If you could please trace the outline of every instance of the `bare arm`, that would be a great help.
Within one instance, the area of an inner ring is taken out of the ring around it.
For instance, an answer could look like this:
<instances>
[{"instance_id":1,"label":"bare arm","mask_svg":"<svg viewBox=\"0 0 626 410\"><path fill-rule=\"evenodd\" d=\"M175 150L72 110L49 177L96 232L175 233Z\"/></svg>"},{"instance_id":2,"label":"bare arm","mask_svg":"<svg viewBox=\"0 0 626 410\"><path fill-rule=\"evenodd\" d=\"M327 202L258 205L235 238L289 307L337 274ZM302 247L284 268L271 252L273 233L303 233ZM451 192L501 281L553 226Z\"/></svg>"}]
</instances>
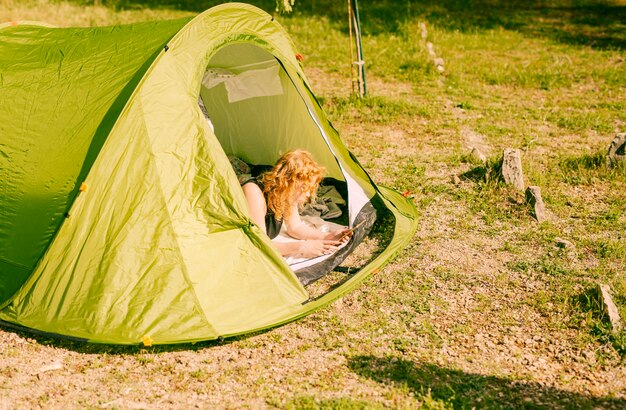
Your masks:
<instances>
[{"instance_id":1,"label":"bare arm","mask_svg":"<svg viewBox=\"0 0 626 410\"><path fill-rule=\"evenodd\" d=\"M340 244L343 240L347 240L351 236L353 231L349 228L342 229L328 233L321 232L321 231L304 223L301 218L298 212L297 206L293 207L291 215L286 219L287 231L290 236L296 239L319 240L331 241L336 245Z\"/></svg>"},{"instance_id":2,"label":"bare arm","mask_svg":"<svg viewBox=\"0 0 626 410\"><path fill-rule=\"evenodd\" d=\"M266 234L265 218L267 211L267 205L262 190L254 183L251 182L244 184L242 188L247 201L250 212L250 216L253 222L259 226Z\"/></svg>"},{"instance_id":3,"label":"bare arm","mask_svg":"<svg viewBox=\"0 0 626 410\"><path fill-rule=\"evenodd\" d=\"M250 212L250 216L252 220L263 232L267 234L265 222L265 217L267 213L267 205L262 190L254 183L247 183L242 186ZM311 253L303 243L303 241L293 242L285 242L271 241L279 251L282 256L290 256L299 255L312 256ZM321 254L323 250L321 247L316 253Z\"/></svg>"},{"instance_id":4,"label":"bare arm","mask_svg":"<svg viewBox=\"0 0 626 410\"><path fill-rule=\"evenodd\" d=\"M326 234L304 224L300 218L296 208L292 215L295 214L295 218L290 218L287 224L288 227L295 226L297 237L292 234L292 227L288 231L289 235L297 239L308 239L295 242L287 242L271 241L279 251L282 256L291 256L314 257L334 252L340 243L339 241L335 240L324 239ZM266 235L265 217L267 212L267 205L262 191L255 183L247 183L242 188L248 204L252 221L260 227Z\"/></svg>"},{"instance_id":5,"label":"bare arm","mask_svg":"<svg viewBox=\"0 0 626 410\"><path fill-rule=\"evenodd\" d=\"M297 206L294 206L290 215L286 220L287 233L292 237L301 240L296 244L300 244L300 248L296 253L305 257L314 257L335 252L342 243L348 241L353 232L350 228L345 228L328 233L323 232L314 227L309 226L303 222L298 212Z\"/></svg>"},{"instance_id":6,"label":"bare arm","mask_svg":"<svg viewBox=\"0 0 626 410\"><path fill-rule=\"evenodd\" d=\"M300 216L296 205L294 205L289 216L285 220L287 232L290 236L296 239L319 239L317 240L325 239L326 234L313 227L306 225L302 220Z\"/></svg>"},{"instance_id":7,"label":"bare arm","mask_svg":"<svg viewBox=\"0 0 626 410\"><path fill-rule=\"evenodd\" d=\"M277 248L282 256L295 256L303 254L302 249L302 241L294 242L286 242L272 241L273 245Z\"/></svg>"}]
</instances>

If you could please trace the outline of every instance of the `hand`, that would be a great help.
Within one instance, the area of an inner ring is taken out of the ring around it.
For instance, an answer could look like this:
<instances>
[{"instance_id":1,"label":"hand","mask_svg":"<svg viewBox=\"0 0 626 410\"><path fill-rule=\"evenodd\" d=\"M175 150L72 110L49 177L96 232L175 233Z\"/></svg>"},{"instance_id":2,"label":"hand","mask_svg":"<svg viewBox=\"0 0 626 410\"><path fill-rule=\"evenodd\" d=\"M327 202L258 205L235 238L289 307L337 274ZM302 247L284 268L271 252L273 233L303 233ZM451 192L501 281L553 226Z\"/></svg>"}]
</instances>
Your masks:
<instances>
[{"instance_id":1,"label":"hand","mask_svg":"<svg viewBox=\"0 0 626 410\"><path fill-rule=\"evenodd\" d=\"M347 242L353 234L354 230L346 227L341 229L331 232L326 235L324 239L326 240L330 240L339 241L340 244Z\"/></svg>"},{"instance_id":2,"label":"hand","mask_svg":"<svg viewBox=\"0 0 626 410\"><path fill-rule=\"evenodd\" d=\"M338 249L338 247L342 242L335 240L321 239L323 240L303 240L299 242L299 254L303 257L307 258L311 258L333 253Z\"/></svg>"}]
</instances>

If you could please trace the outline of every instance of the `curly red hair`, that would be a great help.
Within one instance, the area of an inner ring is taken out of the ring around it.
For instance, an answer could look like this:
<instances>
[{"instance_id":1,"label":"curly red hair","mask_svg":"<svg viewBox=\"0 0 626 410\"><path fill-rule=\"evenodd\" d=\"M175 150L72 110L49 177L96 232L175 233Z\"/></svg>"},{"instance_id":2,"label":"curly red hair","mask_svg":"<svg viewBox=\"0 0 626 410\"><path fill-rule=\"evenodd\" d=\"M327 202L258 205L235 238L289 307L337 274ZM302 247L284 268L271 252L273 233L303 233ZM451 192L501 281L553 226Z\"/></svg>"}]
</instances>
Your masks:
<instances>
[{"instance_id":1,"label":"curly red hair","mask_svg":"<svg viewBox=\"0 0 626 410\"><path fill-rule=\"evenodd\" d=\"M319 165L308 151L302 150L293 150L282 155L271 170L263 174L261 178L264 193L267 199L267 206L274 213L276 220L282 220L290 215L295 200L298 206L315 200L318 187L325 174L325 168Z\"/></svg>"}]
</instances>

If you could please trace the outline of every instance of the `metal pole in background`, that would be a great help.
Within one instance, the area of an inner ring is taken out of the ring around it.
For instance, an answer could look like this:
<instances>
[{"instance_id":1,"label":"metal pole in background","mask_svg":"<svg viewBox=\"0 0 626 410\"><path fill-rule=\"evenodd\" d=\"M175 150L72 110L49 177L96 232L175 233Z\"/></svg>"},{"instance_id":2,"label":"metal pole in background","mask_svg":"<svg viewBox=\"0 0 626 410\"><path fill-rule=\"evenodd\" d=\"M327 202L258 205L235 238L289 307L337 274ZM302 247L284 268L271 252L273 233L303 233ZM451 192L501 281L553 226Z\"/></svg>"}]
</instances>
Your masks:
<instances>
[{"instance_id":1,"label":"metal pole in background","mask_svg":"<svg viewBox=\"0 0 626 410\"><path fill-rule=\"evenodd\" d=\"M349 35L350 61L349 59L350 72L350 76L352 89L352 93L355 94L357 93L355 85L359 86L355 82L355 67L354 63L353 30L353 21L352 4L351 0L347 0L348 10ZM358 78L358 73L356 77ZM358 80L356 81L358 84Z\"/></svg>"},{"instance_id":2,"label":"metal pole in background","mask_svg":"<svg viewBox=\"0 0 626 410\"><path fill-rule=\"evenodd\" d=\"M358 0L349 1L352 7L351 17L355 34L355 39L357 55L357 61L352 63L357 66L357 77L359 93L361 97L366 95L367 91L365 69L365 62L363 56L362 44L361 40L360 19L358 9Z\"/></svg>"}]
</instances>

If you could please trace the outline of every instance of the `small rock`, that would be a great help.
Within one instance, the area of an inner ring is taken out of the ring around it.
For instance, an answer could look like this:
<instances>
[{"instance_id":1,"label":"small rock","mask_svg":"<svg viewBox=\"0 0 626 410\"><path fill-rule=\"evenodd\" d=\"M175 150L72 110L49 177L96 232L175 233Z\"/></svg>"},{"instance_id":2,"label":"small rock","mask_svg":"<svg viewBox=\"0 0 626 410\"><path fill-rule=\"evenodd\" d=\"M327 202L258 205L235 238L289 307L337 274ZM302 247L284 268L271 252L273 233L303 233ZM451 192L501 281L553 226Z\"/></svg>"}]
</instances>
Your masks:
<instances>
[{"instance_id":1,"label":"small rock","mask_svg":"<svg viewBox=\"0 0 626 410\"><path fill-rule=\"evenodd\" d=\"M482 163L485 163L487 159L486 158L486 157L478 148L474 147L472 147L472 149L470 153L470 156L474 159Z\"/></svg>"},{"instance_id":2,"label":"small rock","mask_svg":"<svg viewBox=\"0 0 626 410\"><path fill-rule=\"evenodd\" d=\"M437 66L444 66L444 62L443 58L439 57L438 57L434 59L434 64Z\"/></svg>"},{"instance_id":3,"label":"small rock","mask_svg":"<svg viewBox=\"0 0 626 410\"><path fill-rule=\"evenodd\" d=\"M574 250L575 248L574 244L571 242L567 240L558 237L554 239L558 247L563 249Z\"/></svg>"},{"instance_id":4,"label":"small rock","mask_svg":"<svg viewBox=\"0 0 626 410\"><path fill-rule=\"evenodd\" d=\"M571 258L575 258L576 256L576 250L575 245L571 242L567 240L557 237L555 240L557 247L558 247L567 251L567 256Z\"/></svg>"},{"instance_id":5,"label":"small rock","mask_svg":"<svg viewBox=\"0 0 626 410\"><path fill-rule=\"evenodd\" d=\"M526 202L532 206L534 216L538 222L542 222L547 219L546 214L545 206L542 199L540 189L538 186L529 186L526 191Z\"/></svg>"},{"instance_id":6,"label":"small rock","mask_svg":"<svg viewBox=\"0 0 626 410\"><path fill-rule=\"evenodd\" d=\"M44 366L43 366L39 369L37 373L39 373L39 374L51 371L58 370L62 369L63 367L62 363L58 362L54 362L48 365Z\"/></svg>"},{"instance_id":7,"label":"small rock","mask_svg":"<svg viewBox=\"0 0 626 410\"><path fill-rule=\"evenodd\" d=\"M591 351L586 351L586 350L582 352L583 357L585 358L588 363L594 364L596 361L596 357L595 352Z\"/></svg>"},{"instance_id":8,"label":"small rock","mask_svg":"<svg viewBox=\"0 0 626 410\"><path fill-rule=\"evenodd\" d=\"M455 185L460 185L461 181L459 177L455 174L451 176L451 182Z\"/></svg>"},{"instance_id":9,"label":"small rock","mask_svg":"<svg viewBox=\"0 0 626 410\"><path fill-rule=\"evenodd\" d=\"M608 315L609 320L613 330L613 332L618 332L623 329L623 324L620 317L618 309L613 301L612 294L611 290L609 286L605 284L599 284L596 289L598 300L604 313Z\"/></svg>"},{"instance_id":10,"label":"small rock","mask_svg":"<svg viewBox=\"0 0 626 410\"><path fill-rule=\"evenodd\" d=\"M513 185L517 190L524 191L524 179L523 175L520 150L508 148L503 151L502 172L502 176L506 184Z\"/></svg>"},{"instance_id":11,"label":"small rock","mask_svg":"<svg viewBox=\"0 0 626 410\"><path fill-rule=\"evenodd\" d=\"M616 165L621 161L626 162L626 133L618 133L610 145L608 151L607 156L609 165Z\"/></svg>"},{"instance_id":12,"label":"small rock","mask_svg":"<svg viewBox=\"0 0 626 410\"><path fill-rule=\"evenodd\" d=\"M427 42L426 46L427 46L428 53L433 57L437 56L436 55L434 51L434 48L432 43L431 42Z\"/></svg>"},{"instance_id":13,"label":"small rock","mask_svg":"<svg viewBox=\"0 0 626 410\"><path fill-rule=\"evenodd\" d=\"M421 32L421 37L424 41L426 39L428 34L427 32L427 28L426 23L422 22L420 22L419 25L418 25Z\"/></svg>"}]
</instances>

